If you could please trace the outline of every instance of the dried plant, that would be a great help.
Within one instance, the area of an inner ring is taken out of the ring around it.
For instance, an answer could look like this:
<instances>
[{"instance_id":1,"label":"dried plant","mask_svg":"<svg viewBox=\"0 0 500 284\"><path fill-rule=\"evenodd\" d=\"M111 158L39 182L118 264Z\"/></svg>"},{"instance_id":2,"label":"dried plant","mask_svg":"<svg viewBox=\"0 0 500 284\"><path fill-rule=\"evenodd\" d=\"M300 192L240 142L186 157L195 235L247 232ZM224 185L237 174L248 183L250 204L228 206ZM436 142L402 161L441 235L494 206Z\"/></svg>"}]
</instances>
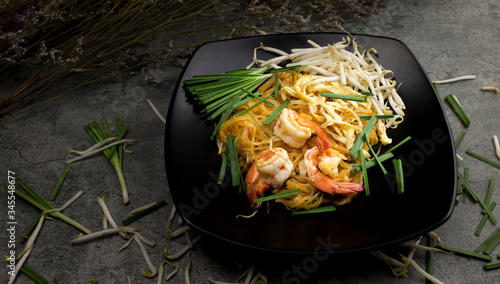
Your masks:
<instances>
[{"instance_id":1,"label":"dried plant","mask_svg":"<svg viewBox=\"0 0 500 284\"><path fill-rule=\"evenodd\" d=\"M366 15L379 12L381 0L358 1L354 0L317 0L309 1L289 0L253 1L231 0L224 1L208 0L170 0L166 1L150 0L85 1L69 0L35 1L16 0L0 2L0 81L26 70L25 74L34 74L13 90L0 96L0 120L61 97L63 94L47 99L40 104L33 103L32 99L60 81L74 74L89 74L82 82L80 86L111 77L136 74L149 63L158 61L180 67L196 46L207 41L253 35L257 33L273 33L311 31L328 31L342 29L341 24L347 20L356 20Z\"/></svg>"}]
</instances>

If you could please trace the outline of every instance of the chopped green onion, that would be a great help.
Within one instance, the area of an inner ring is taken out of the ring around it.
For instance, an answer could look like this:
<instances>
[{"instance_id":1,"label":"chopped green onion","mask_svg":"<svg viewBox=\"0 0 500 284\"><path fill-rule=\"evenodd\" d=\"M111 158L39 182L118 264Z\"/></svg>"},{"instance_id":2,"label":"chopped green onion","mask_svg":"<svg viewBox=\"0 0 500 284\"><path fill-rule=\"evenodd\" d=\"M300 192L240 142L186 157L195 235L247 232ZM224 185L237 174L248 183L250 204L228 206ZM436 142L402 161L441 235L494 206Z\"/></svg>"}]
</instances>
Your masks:
<instances>
[{"instance_id":1,"label":"chopped green onion","mask_svg":"<svg viewBox=\"0 0 500 284\"><path fill-rule=\"evenodd\" d=\"M223 115L217 124L210 138L210 140L212 140L216 137L217 133L221 126L229 117L233 111L236 105L240 99L238 96L235 96L231 101L228 108L225 110Z\"/></svg>"},{"instance_id":2,"label":"chopped green onion","mask_svg":"<svg viewBox=\"0 0 500 284\"><path fill-rule=\"evenodd\" d=\"M363 181L364 183L366 196L370 196L370 192L369 188L368 177L366 169L366 162L364 158L363 149L359 148L359 153L361 161L361 165L363 173Z\"/></svg>"},{"instance_id":3,"label":"chopped green onion","mask_svg":"<svg viewBox=\"0 0 500 284\"><path fill-rule=\"evenodd\" d=\"M485 211L485 212L489 217L493 224L496 224L497 222L497 221L494 217L491 212L488 208L484 203L483 201L479 199L477 195L473 190L468 184L460 173L458 173L458 176L461 181L469 193L474 199L475 200L477 200Z\"/></svg>"},{"instance_id":4,"label":"chopped green onion","mask_svg":"<svg viewBox=\"0 0 500 284\"><path fill-rule=\"evenodd\" d=\"M440 98L440 94L438 86L439 85L435 82L432 83L436 91L438 98Z\"/></svg>"},{"instance_id":5,"label":"chopped green onion","mask_svg":"<svg viewBox=\"0 0 500 284\"><path fill-rule=\"evenodd\" d=\"M500 242L500 229L496 229L491 235L492 236L487 245L482 252L487 255L490 255Z\"/></svg>"},{"instance_id":6,"label":"chopped green onion","mask_svg":"<svg viewBox=\"0 0 500 284\"><path fill-rule=\"evenodd\" d=\"M396 116L394 115L372 115L368 116L360 116L360 120L363 121L369 120L372 116L374 116L378 119L386 119L393 118Z\"/></svg>"},{"instance_id":7,"label":"chopped green onion","mask_svg":"<svg viewBox=\"0 0 500 284\"><path fill-rule=\"evenodd\" d=\"M426 272L430 275L434 274L433 273L434 252L433 250L428 250L426 253ZM432 238L428 238L427 245L429 247L434 247L434 238L430 237ZM428 281L426 278L426 283L431 283L431 281Z\"/></svg>"},{"instance_id":8,"label":"chopped green onion","mask_svg":"<svg viewBox=\"0 0 500 284\"><path fill-rule=\"evenodd\" d=\"M227 165L227 161L229 153L229 151L227 147L226 148L222 156L223 160L221 166L221 167L219 175L218 184L222 184L224 179Z\"/></svg>"},{"instance_id":9,"label":"chopped green onion","mask_svg":"<svg viewBox=\"0 0 500 284\"><path fill-rule=\"evenodd\" d=\"M66 178L72 166L70 165L72 164L68 164L61 175L50 196L49 200L54 201L56 197Z\"/></svg>"},{"instance_id":10,"label":"chopped green onion","mask_svg":"<svg viewBox=\"0 0 500 284\"><path fill-rule=\"evenodd\" d=\"M498 169L500 169L500 164L499 164L488 159L473 152L469 150L466 150L466 153L474 157L479 160L488 164Z\"/></svg>"},{"instance_id":11,"label":"chopped green onion","mask_svg":"<svg viewBox=\"0 0 500 284\"><path fill-rule=\"evenodd\" d=\"M258 203L272 200L298 194L300 193L300 190L298 189L293 189L295 190L291 190L278 193L268 196L253 200L253 203Z\"/></svg>"},{"instance_id":12,"label":"chopped green onion","mask_svg":"<svg viewBox=\"0 0 500 284\"><path fill-rule=\"evenodd\" d=\"M361 132L351 149L350 154L352 157L357 158L359 154L359 151L362 147L365 141L364 136L364 132L367 135L371 132L377 120L377 118L373 116L369 119L369 121L368 122Z\"/></svg>"},{"instance_id":13,"label":"chopped green onion","mask_svg":"<svg viewBox=\"0 0 500 284\"><path fill-rule=\"evenodd\" d=\"M361 91L358 93L368 96L375 96L372 92L362 91Z\"/></svg>"},{"instance_id":14,"label":"chopped green onion","mask_svg":"<svg viewBox=\"0 0 500 284\"><path fill-rule=\"evenodd\" d=\"M275 83L274 90L273 94L275 99L277 99L278 95L278 91L280 88L279 84L278 73L275 73Z\"/></svg>"},{"instance_id":15,"label":"chopped green onion","mask_svg":"<svg viewBox=\"0 0 500 284\"><path fill-rule=\"evenodd\" d=\"M402 146L403 144L412 139L410 136L407 137L394 146L385 152L388 153L386 152L391 152Z\"/></svg>"},{"instance_id":16,"label":"chopped green onion","mask_svg":"<svg viewBox=\"0 0 500 284\"><path fill-rule=\"evenodd\" d=\"M381 162L383 162L389 159L394 157L394 155L390 152L386 152L378 156L378 160ZM367 169L376 165L377 165L377 162L375 160L365 161L365 165ZM354 173L358 173L363 170L362 169L361 165L358 165L352 168L353 172Z\"/></svg>"},{"instance_id":17,"label":"chopped green onion","mask_svg":"<svg viewBox=\"0 0 500 284\"><path fill-rule=\"evenodd\" d=\"M39 221L42 216L42 213L40 213L31 224L24 235L21 235L24 237L20 239L20 244L23 244L28 238L29 240L29 236L31 233L35 228Z\"/></svg>"},{"instance_id":18,"label":"chopped green onion","mask_svg":"<svg viewBox=\"0 0 500 284\"><path fill-rule=\"evenodd\" d=\"M489 219L488 215L485 214L478 225L476 229L475 234L476 236L480 236L481 233L485 225L487 220ZM489 207L489 209L491 212L495 209L496 205L496 203L494 202L492 202Z\"/></svg>"},{"instance_id":19,"label":"chopped green onion","mask_svg":"<svg viewBox=\"0 0 500 284\"><path fill-rule=\"evenodd\" d=\"M368 142L368 138L365 132L364 135L366 143L368 146L371 153L374 158L375 161L378 165L382 171L385 176L387 173L387 171L384 166L383 166L376 153L373 149L371 145ZM366 168L366 164L365 162L365 166Z\"/></svg>"},{"instance_id":20,"label":"chopped green onion","mask_svg":"<svg viewBox=\"0 0 500 284\"><path fill-rule=\"evenodd\" d=\"M308 214L320 213L331 212L336 211L336 207L334 205L330 205L330 206L317 207L317 208L306 210L297 211L291 212L292 217L293 216L296 216Z\"/></svg>"},{"instance_id":21,"label":"chopped green onion","mask_svg":"<svg viewBox=\"0 0 500 284\"><path fill-rule=\"evenodd\" d=\"M258 102L244 110L245 111L240 112L234 116L238 117L249 111L263 102L268 102L267 99L270 98L269 96L265 98L258 98L259 100L259 102ZM271 102L270 104L274 107L274 106Z\"/></svg>"},{"instance_id":22,"label":"chopped green onion","mask_svg":"<svg viewBox=\"0 0 500 284\"><path fill-rule=\"evenodd\" d=\"M398 194L400 195L404 193L404 177L402 165L402 161L399 159L393 159L393 163L396 177Z\"/></svg>"},{"instance_id":23,"label":"chopped green onion","mask_svg":"<svg viewBox=\"0 0 500 284\"><path fill-rule=\"evenodd\" d=\"M455 112L459 117L462 122L465 126L465 127L469 127L470 123L470 120L463 109L462 108L457 99L455 96L450 94L451 95L446 96L445 98L451 106Z\"/></svg>"},{"instance_id":24,"label":"chopped green onion","mask_svg":"<svg viewBox=\"0 0 500 284\"><path fill-rule=\"evenodd\" d=\"M455 142L455 148L457 148L462 140L466 132L464 131L462 131L457 138Z\"/></svg>"},{"instance_id":25,"label":"chopped green onion","mask_svg":"<svg viewBox=\"0 0 500 284\"><path fill-rule=\"evenodd\" d=\"M126 226L135 221L158 209L166 205L166 201L164 200L160 200L162 201L157 202L154 204L143 210L136 213L130 217L127 218L122 221L122 225L125 226Z\"/></svg>"},{"instance_id":26,"label":"chopped green onion","mask_svg":"<svg viewBox=\"0 0 500 284\"><path fill-rule=\"evenodd\" d=\"M494 178L493 175L490 179L490 181L488 189L484 202L486 205L490 204L490 201L492 196L494 185ZM483 213L485 213L483 209L482 212Z\"/></svg>"},{"instance_id":27,"label":"chopped green onion","mask_svg":"<svg viewBox=\"0 0 500 284\"><path fill-rule=\"evenodd\" d=\"M268 125L270 123L277 117L290 101L291 100L287 98L267 119L263 122L264 125Z\"/></svg>"},{"instance_id":28,"label":"chopped green onion","mask_svg":"<svg viewBox=\"0 0 500 284\"><path fill-rule=\"evenodd\" d=\"M469 257L484 260L491 261L492 259L492 257L491 256L482 254L475 252L466 251L461 249L444 246L438 246L440 249L458 254Z\"/></svg>"},{"instance_id":29,"label":"chopped green onion","mask_svg":"<svg viewBox=\"0 0 500 284\"><path fill-rule=\"evenodd\" d=\"M322 91L321 96L329 97L330 98L348 100L357 101L366 102L366 97L362 96L355 96L351 95L339 94L323 92Z\"/></svg>"},{"instance_id":30,"label":"chopped green onion","mask_svg":"<svg viewBox=\"0 0 500 284\"><path fill-rule=\"evenodd\" d=\"M34 281L39 284L44 284L48 283L48 280L37 272L35 270L24 263L23 263L21 267L20 272L24 274L28 277Z\"/></svg>"},{"instance_id":31,"label":"chopped green onion","mask_svg":"<svg viewBox=\"0 0 500 284\"><path fill-rule=\"evenodd\" d=\"M231 174L232 186L236 187L237 185L239 188L240 192L242 192L242 187L241 180L240 175L241 177L241 171L239 167L238 160L238 154L234 143L235 137L234 135L228 135L227 140L226 138L227 146L229 149L229 156L230 160Z\"/></svg>"},{"instance_id":32,"label":"chopped green onion","mask_svg":"<svg viewBox=\"0 0 500 284\"><path fill-rule=\"evenodd\" d=\"M500 261L498 261L494 262L486 263L483 267L488 270L496 269L500 268Z\"/></svg>"}]
</instances>

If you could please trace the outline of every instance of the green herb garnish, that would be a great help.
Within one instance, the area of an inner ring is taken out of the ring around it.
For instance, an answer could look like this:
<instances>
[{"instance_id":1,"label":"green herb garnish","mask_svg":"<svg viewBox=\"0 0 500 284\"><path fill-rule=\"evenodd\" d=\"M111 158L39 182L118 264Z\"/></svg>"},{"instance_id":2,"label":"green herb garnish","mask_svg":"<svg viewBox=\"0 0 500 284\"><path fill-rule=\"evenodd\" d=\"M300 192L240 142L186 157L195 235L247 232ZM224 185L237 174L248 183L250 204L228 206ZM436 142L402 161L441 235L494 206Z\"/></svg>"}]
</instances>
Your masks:
<instances>
[{"instance_id":1,"label":"green herb garnish","mask_svg":"<svg viewBox=\"0 0 500 284\"><path fill-rule=\"evenodd\" d=\"M68 164L61 175L52 192L49 199L50 201L54 201L68 174L72 166L69 164Z\"/></svg>"},{"instance_id":2,"label":"green herb garnish","mask_svg":"<svg viewBox=\"0 0 500 284\"><path fill-rule=\"evenodd\" d=\"M295 190L291 190L278 193L264 197L253 200L253 203L259 203L276 199L286 197L293 195L299 194L301 190L297 189L293 189Z\"/></svg>"},{"instance_id":3,"label":"green herb garnish","mask_svg":"<svg viewBox=\"0 0 500 284\"><path fill-rule=\"evenodd\" d=\"M368 121L368 122L364 128L355 142L351 149L350 154L352 157L357 158L359 154L359 151L362 147L365 141L364 137L365 133L367 136L372 130L377 120L376 116L372 116Z\"/></svg>"},{"instance_id":4,"label":"green herb garnish","mask_svg":"<svg viewBox=\"0 0 500 284\"><path fill-rule=\"evenodd\" d=\"M372 116L374 116L378 119L388 119L393 118L396 116L394 115L372 115L368 116L360 116L360 120L363 121L369 120Z\"/></svg>"},{"instance_id":5,"label":"green herb garnish","mask_svg":"<svg viewBox=\"0 0 500 284\"><path fill-rule=\"evenodd\" d=\"M268 125L270 123L277 117L290 101L291 100L287 98L267 119L263 122L264 125Z\"/></svg>"},{"instance_id":6,"label":"green herb garnish","mask_svg":"<svg viewBox=\"0 0 500 284\"><path fill-rule=\"evenodd\" d=\"M451 106L462 122L465 126L465 127L469 127L470 123L470 120L461 106L455 96L450 94L451 95L446 96L445 98Z\"/></svg>"},{"instance_id":7,"label":"green herb garnish","mask_svg":"<svg viewBox=\"0 0 500 284\"><path fill-rule=\"evenodd\" d=\"M456 248L449 247L445 246L438 246L440 249L458 254L469 257L484 260L491 261L492 259L492 257L488 255L481 254L476 252L472 252Z\"/></svg>"},{"instance_id":8,"label":"green herb garnish","mask_svg":"<svg viewBox=\"0 0 500 284\"><path fill-rule=\"evenodd\" d=\"M366 169L366 162L364 158L363 149L360 148L359 151L360 158L361 162L361 166L363 173L363 181L364 183L366 196L370 196L370 192L369 188L368 177Z\"/></svg>"},{"instance_id":9,"label":"green herb garnish","mask_svg":"<svg viewBox=\"0 0 500 284\"><path fill-rule=\"evenodd\" d=\"M492 166L498 169L500 169L500 164L499 164L488 159L484 157L469 150L466 150L466 153L475 158Z\"/></svg>"},{"instance_id":10,"label":"green herb garnish","mask_svg":"<svg viewBox=\"0 0 500 284\"><path fill-rule=\"evenodd\" d=\"M366 102L366 97L362 96L358 96L341 94L331 93L323 92L322 91L321 96L329 97L330 98L347 100L356 101Z\"/></svg>"},{"instance_id":11,"label":"green herb garnish","mask_svg":"<svg viewBox=\"0 0 500 284\"><path fill-rule=\"evenodd\" d=\"M166 201L164 200L160 200L162 201L157 202L150 206L142 210L123 220L122 223L123 226L126 226L135 221L158 209L166 205Z\"/></svg>"},{"instance_id":12,"label":"green herb garnish","mask_svg":"<svg viewBox=\"0 0 500 284\"><path fill-rule=\"evenodd\" d=\"M111 148L106 149L102 151L116 171L121 188L123 200L124 205L129 203L128 191L125 179L123 174L122 167L123 149L123 145L116 145ZM113 136L110 134L109 126L106 120L103 120L103 124L106 131L105 134L100 127L95 121L85 126L85 130L94 141L94 142L98 143ZM119 133L116 139L117 142L122 139L127 131L127 127L123 125L123 118L119 115L118 122L119 126L118 129Z\"/></svg>"},{"instance_id":13,"label":"green herb garnish","mask_svg":"<svg viewBox=\"0 0 500 284\"><path fill-rule=\"evenodd\" d=\"M404 193L404 176L401 159L393 159L393 163L396 177L397 186L398 194L400 195Z\"/></svg>"}]
</instances>

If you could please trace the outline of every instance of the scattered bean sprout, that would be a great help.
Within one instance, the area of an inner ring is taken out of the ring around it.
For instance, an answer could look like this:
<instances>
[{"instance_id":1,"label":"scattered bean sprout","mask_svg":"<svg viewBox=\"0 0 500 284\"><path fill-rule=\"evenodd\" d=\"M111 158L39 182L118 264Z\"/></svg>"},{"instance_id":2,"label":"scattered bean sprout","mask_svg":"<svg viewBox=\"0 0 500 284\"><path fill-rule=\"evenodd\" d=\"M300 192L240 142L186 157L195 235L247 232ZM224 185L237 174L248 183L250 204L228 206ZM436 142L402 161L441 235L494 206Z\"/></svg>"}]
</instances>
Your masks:
<instances>
[{"instance_id":1,"label":"scattered bean sprout","mask_svg":"<svg viewBox=\"0 0 500 284\"><path fill-rule=\"evenodd\" d=\"M497 87L489 86L485 86L487 87L482 87L481 90L486 91L491 91L495 93L496 94L500 93L499 92L499 89Z\"/></svg>"},{"instance_id":2,"label":"scattered bean sprout","mask_svg":"<svg viewBox=\"0 0 500 284\"><path fill-rule=\"evenodd\" d=\"M465 76L461 76L448 79L440 80L434 80L433 83L440 84L452 83L455 82L465 80L472 80L476 79L476 76L474 75L463 75Z\"/></svg>"},{"instance_id":3,"label":"scattered bean sprout","mask_svg":"<svg viewBox=\"0 0 500 284\"><path fill-rule=\"evenodd\" d=\"M498 139L496 135L493 135L494 144L497 157L500 159L500 145Z\"/></svg>"}]
</instances>

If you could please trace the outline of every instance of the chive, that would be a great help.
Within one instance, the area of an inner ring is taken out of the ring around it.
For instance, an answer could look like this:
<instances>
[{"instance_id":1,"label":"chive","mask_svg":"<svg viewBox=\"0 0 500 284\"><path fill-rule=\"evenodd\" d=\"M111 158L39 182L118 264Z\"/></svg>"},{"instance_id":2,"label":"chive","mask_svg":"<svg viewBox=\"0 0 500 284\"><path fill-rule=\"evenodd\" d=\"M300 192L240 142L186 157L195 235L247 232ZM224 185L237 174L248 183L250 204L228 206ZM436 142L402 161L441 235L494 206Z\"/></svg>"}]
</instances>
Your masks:
<instances>
[{"instance_id":1,"label":"chive","mask_svg":"<svg viewBox=\"0 0 500 284\"><path fill-rule=\"evenodd\" d=\"M336 207L334 205L330 205L330 206L317 207L317 208L306 210L290 212L292 216L296 216L308 214L320 213L331 212L336 211Z\"/></svg>"},{"instance_id":2,"label":"chive","mask_svg":"<svg viewBox=\"0 0 500 284\"><path fill-rule=\"evenodd\" d=\"M500 261L495 261L497 262L492 262L488 263L483 266L485 269L490 270L500 268Z\"/></svg>"},{"instance_id":3,"label":"chive","mask_svg":"<svg viewBox=\"0 0 500 284\"><path fill-rule=\"evenodd\" d=\"M231 170L231 175L232 185L235 186L239 186L240 190L240 192L242 191L241 187L240 176L241 171L240 170L238 162L238 156L236 148L234 144L235 136L233 135L228 135L227 140L226 138L227 144L228 149L229 147L229 154Z\"/></svg>"},{"instance_id":4,"label":"chive","mask_svg":"<svg viewBox=\"0 0 500 284\"><path fill-rule=\"evenodd\" d=\"M368 135L371 131L375 124L377 120L376 117L372 116L369 120L368 122L361 132L359 136L352 147L350 153L352 157L357 158L359 154L359 151L362 147L364 143L365 142L363 137L365 132Z\"/></svg>"},{"instance_id":5,"label":"chive","mask_svg":"<svg viewBox=\"0 0 500 284\"><path fill-rule=\"evenodd\" d=\"M122 225L125 226L126 226L135 221L158 209L166 205L166 201L165 200L161 200L161 201L155 203L147 208L136 213L130 217L127 218L122 221Z\"/></svg>"},{"instance_id":6,"label":"chive","mask_svg":"<svg viewBox=\"0 0 500 284\"><path fill-rule=\"evenodd\" d=\"M482 252L487 255L490 255L493 250L497 247L500 242L500 229L496 229L492 234L492 236L490 240L487 245Z\"/></svg>"},{"instance_id":7,"label":"chive","mask_svg":"<svg viewBox=\"0 0 500 284\"><path fill-rule=\"evenodd\" d=\"M287 98L267 119L263 122L264 125L268 125L270 123L277 117L290 101L291 100Z\"/></svg>"},{"instance_id":8,"label":"chive","mask_svg":"<svg viewBox=\"0 0 500 284\"><path fill-rule=\"evenodd\" d=\"M342 94L338 94L332 93L323 92L322 91L321 96L329 97L330 98L348 100L357 101L366 102L366 97L349 95Z\"/></svg>"},{"instance_id":9,"label":"chive","mask_svg":"<svg viewBox=\"0 0 500 284\"><path fill-rule=\"evenodd\" d=\"M473 152L469 150L466 150L466 153L474 157L479 160L484 162L498 169L500 169L500 164L494 162L488 159Z\"/></svg>"},{"instance_id":10,"label":"chive","mask_svg":"<svg viewBox=\"0 0 500 284\"><path fill-rule=\"evenodd\" d=\"M495 235L497 232L497 230L495 230L472 252L477 253L478 253L485 249L489 244L495 236Z\"/></svg>"},{"instance_id":11,"label":"chive","mask_svg":"<svg viewBox=\"0 0 500 284\"><path fill-rule=\"evenodd\" d=\"M438 86L439 85L435 82L432 83L436 91L438 98L440 98L440 94Z\"/></svg>"},{"instance_id":12,"label":"chive","mask_svg":"<svg viewBox=\"0 0 500 284\"><path fill-rule=\"evenodd\" d=\"M488 215L484 215L477 227L475 233L476 236L480 236L481 233L485 225L487 220L489 219ZM494 202L492 202L489 207L489 210L492 212L495 208L496 207L496 203Z\"/></svg>"},{"instance_id":13,"label":"chive","mask_svg":"<svg viewBox=\"0 0 500 284\"><path fill-rule=\"evenodd\" d=\"M358 93L368 96L375 96L372 92L362 91L361 91Z\"/></svg>"},{"instance_id":14,"label":"chive","mask_svg":"<svg viewBox=\"0 0 500 284\"><path fill-rule=\"evenodd\" d=\"M61 175L50 196L49 200L53 201L56 197L66 178L72 166L70 165L72 164L68 164Z\"/></svg>"},{"instance_id":15,"label":"chive","mask_svg":"<svg viewBox=\"0 0 500 284\"><path fill-rule=\"evenodd\" d=\"M42 213L40 213L31 224L24 235L23 236L20 241L20 244L23 244L28 238L29 240L29 236L31 233L35 228L39 221L42 216Z\"/></svg>"},{"instance_id":16,"label":"chive","mask_svg":"<svg viewBox=\"0 0 500 284\"><path fill-rule=\"evenodd\" d=\"M298 189L293 189L295 190L291 190L278 193L268 196L253 200L253 203L258 203L272 200L298 194L300 193L300 190Z\"/></svg>"},{"instance_id":17,"label":"chive","mask_svg":"<svg viewBox=\"0 0 500 284\"><path fill-rule=\"evenodd\" d=\"M366 164L363 153L363 149L359 149L359 153L361 161L361 165L363 173L363 181L364 183L366 196L370 196L370 192L369 188L368 177L366 169Z\"/></svg>"},{"instance_id":18,"label":"chive","mask_svg":"<svg viewBox=\"0 0 500 284\"><path fill-rule=\"evenodd\" d=\"M469 193L475 199L473 200L477 200L485 211L485 212L489 217L493 224L496 224L497 222L497 221L494 217L491 212L488 208L484 203L484 202L477 197L477 195L464 179L462 175L459 172L458 175L461 181L462 182Z\"/></svg>"},{"instance_id":19,"label":"chive","mask_svg":"<svg viewBox=\"0 0 500 284\"><path fill-rule=\"evenodd\" d=\"M391 152L402 146L403 144L412 139L410 136L407 137L394 146L385 152L388 153L386 152Z\"/></svg>"},{"instance_id":20,"label":"chive","mask_svg":"<svg viewBox=\"0 0 500 284\"><path fill-rule=\"evenodd\" d=\"M278 77L278 73L275 73L275 83L274 90L273 94L275 99L279 98L278 97L278 90L280 89Z\"/></svg>"},{"instance_id":21,"label":"chive","mask_svg":"<svg viewBox=\"0 0 500 284\"><path fill-rule=\"evenodd\" d=\"M223 160L221 166L220 172L219 175L218 184L222 184L224 179L227 165L227 160L229 153L227 146L222 156Z\"/></svg>"},{"instance_id":22,"label":"chive","mask_svg":"<svg viewBox=\"0 0 500 284\"><path fill-rule=\"evenodd\" d=\"M259 100L259 102L258 102L253 105L249 107L243 111L235 115L237 117L238 117L249 111L263 102L268 102L267 99L270 98L269 96L265 98L258 98ZM270 103L273 107L274 107L274 105Z\"/></svg>"},{"instance_id":23,"label":"chive","mask_svg":"<svg viewBox=\"0 0 500 284\"><path fill-rule=\"evenodd\" d=\"M455 142L455 148L457 148L462 140L466 132L464 131L462 131L457 138Z\"/></svg>"},{"instance_id":24,"label":"chive","mask_svg":"<svg viewBox=\"0 0 500 284\"><path fill-rule=\"evenodd\" d=\"M402 161L399 159L394 159L393 162L395 173L396 177L398 194L400 195L404 193L404 178L402 166Z\"/></svg>"},{"instance_id":25,"label":"chive","mask_svg":"<svg viewBox=\"0 0 500 284\"><path fill-rule=\"evenodd\" d=\"M394 155L390 152L386 152L378 156L378 160L381 162L383 162L389 159L394 157ZM365 161L365 165L367 169L376 165L377 165L377 162L375 160ZM352 168L353 172L354 173L358 173L363 170L362 169L361 165L358 165Z\"/></svg>"},{"instance_id":26,"label":"chive","mask_svg":"<svg viewBox=\"0 0 500 284\"><path fill-rule=\"evenodd\" d=\"M456 96L449 94L451 95L446 96L445 98L451 106L455 112L459 117L462 122L465 126L465 127L469 127L470 123L470 120L462 108L457 99Z\"/></svg>"},{"instance_id":27,"label":"chive","mask_svg":"<svg viewBox=\"0 0 500 284\"><path fill-rule=\"evenodd\" d=\"M426 272L430 275L434 274L433 273L434 252L435 251L430 250L426 252ZM433 239L432 237L428 239L427 244L428 247L434 247L434 237ZM426 279L426 283L432 283L430 280Z\"/></svg>"},{"instance_id":28,"label":"chive","mask_svg":"<svg viewBox=\"0 0 500 284\"><path fill-rule=\"evenodd\" d=\"M368 145L369 149L373 156L375 161L382 171L385 176L387 173L387 171L384 166L383 166L376 153L373 149L371 145L368 142L368 138L366 134L367 133L364 133L364 137L367 145ZM366 164L365 162L365 166L366 168Z\"/></svg>"},{"instance_id":29,"label":"chive","mask_svg":"<svg viewBox=\"0 0 500 284\"><path fill-rule=\"evenodd\" d=\"M451 252L465 256L478 259L490 261L492 260L492 257L488 255L481 254L476 252L472 252L456 248L449 247L445 246L438 246L438 248Z\"/></svg>"},{"instance_id":30,"label":"chive","mask_svg":"<svg viewBox=\"0 0 500 284\"><path fill-rule=\"evenodd\" d=\"M490 204L490 201L492 196L494 185L494 178L493 175L490 179L490 181L488 189L484 202L486 205ZM483 213L485 213L483 209L482 212Z\"/></svg>"},{"instance_id":31,"label":"chive","mask_svg":"<svg viewBox=\"0 0 500 284\"><path fill-rule=\"evenodd\" d=\"M34 281L39 284L44 284L48 283L48 280L41 275L33 269L27 265L25 264L24 263L21 267L20 272L24 274L28 277Z\"/></svg>"},{"instance_id":32,"label":"chive","mask_svg":"<svg viewBox=\"0 0 500 284\"><path fill-rule=\"evenodd\" d=\"M227 119L230 116L234 109L235 104L237 104L240 97L236 96L231 101L228 109L226 109L223 115L217 124L210 138L210 140L213 140L217 134L217 133L221 126Z\"/></svg>"},{"instance_id":33,"label":"chive","mask_svg":"<svg viewBox=\"0 0 500 284\"><path fill-rule=\"evenodd\" d=\"M393 118L396 116L394 115L372 115L368 116L360 116L360 120L363 121L369 120L372 116L374 116L378 119L386 119Z\"/></svg>"}]
</instances>

